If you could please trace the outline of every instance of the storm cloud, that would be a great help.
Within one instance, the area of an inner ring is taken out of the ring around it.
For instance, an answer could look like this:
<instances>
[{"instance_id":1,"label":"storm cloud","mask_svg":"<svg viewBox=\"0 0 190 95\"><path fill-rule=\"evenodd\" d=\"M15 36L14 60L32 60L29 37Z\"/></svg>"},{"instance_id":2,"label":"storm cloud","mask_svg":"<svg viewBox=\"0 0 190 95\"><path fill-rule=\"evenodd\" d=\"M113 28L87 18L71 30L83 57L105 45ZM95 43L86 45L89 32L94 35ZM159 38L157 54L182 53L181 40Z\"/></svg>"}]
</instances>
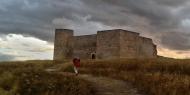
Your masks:
<instances>
[{"instance_id":1,"label":"storm cloud","mask_svg":"<svg viewBox=\"0 0 190 95\"><path fill-rule=\"evenodd\" d=\"M184 50L189 51L190 49L190 33L189 29L190 23L190 1L188 0L0 0L0 35L15 34L21 34L25 36L29 36L44 40L53 43L54 33L54 28L68 28L72 29L76 31L75 35L90 34L96 33L96 31L105 29L120 28L136 31L148 37L151 37L158 46L159 47L166 48L172 50L180 50L184 52Z\"/></svg>"},{"instance_id":2,"label":"storm cloud","mask_svg":"<svg viewBox=\"0 0 190 95\"><path fill-rule=\"evenodd\" d=\"M160 43L166 45L166 48L177 50L189 50L190 48L190 33L185 33L171 32L167 32L162 34L162 39L161 37L162 41L161 39L162 42Z\"/></svg>"}]
</instances>

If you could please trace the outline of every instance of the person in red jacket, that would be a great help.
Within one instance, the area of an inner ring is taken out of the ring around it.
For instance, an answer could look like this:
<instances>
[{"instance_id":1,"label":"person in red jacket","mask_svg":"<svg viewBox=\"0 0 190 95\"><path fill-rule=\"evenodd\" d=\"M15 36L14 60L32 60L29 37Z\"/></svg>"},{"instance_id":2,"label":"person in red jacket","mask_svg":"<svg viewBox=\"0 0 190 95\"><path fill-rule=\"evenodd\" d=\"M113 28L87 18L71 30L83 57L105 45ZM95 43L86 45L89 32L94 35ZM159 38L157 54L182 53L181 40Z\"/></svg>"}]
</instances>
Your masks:
<instances>
[{"instance_id":1,"label":"person in red jacket","mask_svg":"<svg viewBox=\"0 0 190 95\"><path fill-rule=\"evenodd\" d=\"M78 69L80 66L80 58L79 57L75 57L73 60L74 70L76 74L77 76L78 74Z\"/></svg>"}]
</instances>

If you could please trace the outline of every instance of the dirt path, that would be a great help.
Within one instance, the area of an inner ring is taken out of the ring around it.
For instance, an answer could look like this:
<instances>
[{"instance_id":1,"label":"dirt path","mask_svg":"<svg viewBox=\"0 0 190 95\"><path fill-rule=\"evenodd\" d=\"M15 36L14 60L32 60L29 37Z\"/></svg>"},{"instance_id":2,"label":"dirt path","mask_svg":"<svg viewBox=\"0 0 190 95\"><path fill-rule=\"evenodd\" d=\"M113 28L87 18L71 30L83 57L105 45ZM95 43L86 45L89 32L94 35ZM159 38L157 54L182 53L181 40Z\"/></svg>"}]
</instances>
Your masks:
<instances>
[{"instance_id":1,"label":"dirt path","mask_svg":"<svg viewBox=\"0 0 190 95\"><path fill-rule=\"evenodd\" d=\"M94 89L95 87L96 94L99 95L141 95L143 94L138 94L137 89L133 88L130 84L126 83L125 81L119 80L114 79L105 77L97 77L90 75L82 74L81 76L79 73L79 76L76 76L90 82L93 87ZM50 68L48 69L45 70L49 72L60 71L57 68ZM59 72L61 73L68 76L75 76L75 74L73 73Z\"/></svg>"},{"instance_id":2,"label":"dirt path","mask_svg":"<svg viewBox=\"0 0 190 95\"><path fill-rule=\"evenodd\" d=\"M136 89L132 88L130 85L123 81L119 80L112 79L110 78L100 77L96 77L89 75L79 75L79 77L88 81L92 83L93 89L94 87L97 94L98 95L140 95L142 94L138 94Z\"/></svg>"}]
</instances>

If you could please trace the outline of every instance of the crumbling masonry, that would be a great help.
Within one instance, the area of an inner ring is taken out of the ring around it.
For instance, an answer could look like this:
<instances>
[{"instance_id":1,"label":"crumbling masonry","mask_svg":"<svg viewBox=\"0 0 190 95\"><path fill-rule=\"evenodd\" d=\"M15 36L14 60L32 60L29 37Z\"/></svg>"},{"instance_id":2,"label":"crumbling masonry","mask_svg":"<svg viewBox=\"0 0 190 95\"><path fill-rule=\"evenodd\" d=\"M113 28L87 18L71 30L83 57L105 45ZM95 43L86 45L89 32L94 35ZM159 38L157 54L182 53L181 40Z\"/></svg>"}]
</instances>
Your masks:
<instances>
[{"instance_id":1,"label":"crumbling masonry","mask_svg":"<svg viewBox=\"0 0 190 95\"><path fill-rule=\"evenodd\" d=\"M155 43L154 45L152 39L139 36L139 33L134 32L120 29L108 30L102 31L98 31L97 34L89 35L77 36L73 36L73 30L65 29L56 29L55 33L54 52L54 60L61 61L65 60L66 59L70 59L76 56L81 58L82 59L95 59L93 58L100 59L109 59L128 58L153 58L157 57L157 51Z\"/></svg>"}]
</instances>

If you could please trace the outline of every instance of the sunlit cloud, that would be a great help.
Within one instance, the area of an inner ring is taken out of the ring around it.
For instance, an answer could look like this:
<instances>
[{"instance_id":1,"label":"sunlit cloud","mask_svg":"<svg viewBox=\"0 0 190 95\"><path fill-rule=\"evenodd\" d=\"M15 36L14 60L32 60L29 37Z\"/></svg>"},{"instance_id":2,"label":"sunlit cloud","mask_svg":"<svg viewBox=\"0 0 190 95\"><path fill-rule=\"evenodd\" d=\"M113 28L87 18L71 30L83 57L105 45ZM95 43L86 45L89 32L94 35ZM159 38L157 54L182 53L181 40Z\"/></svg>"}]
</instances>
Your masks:
<instances>
[{"instance_id":1,"label":"sunlit cloud","mask_svg":"<svg viewBox=\"0 0 190 95\"><path fill-rule=\"evenodd\" d=\"M30 37L24 36L20 34L9 34L5 36L0 38L0 54L6 55L14 58L11 59L14 60L26 60L43 59L52 59L53 57L53 45L48 43L47 41L44 41L34 37Z\"/></svg>"},{"instance_id":2,"label":"sunlit cloud","mask_svg":"<svg viewBox=\"0 0 190 95\"><path fill-rule=\"evenodd\" d=\"M182 59L189 59L190 57L190 49L189 51L185 51L173 50L168 49L159 47L158 50L158 55L171 58Z\"/></svg>"}]
</instances>

